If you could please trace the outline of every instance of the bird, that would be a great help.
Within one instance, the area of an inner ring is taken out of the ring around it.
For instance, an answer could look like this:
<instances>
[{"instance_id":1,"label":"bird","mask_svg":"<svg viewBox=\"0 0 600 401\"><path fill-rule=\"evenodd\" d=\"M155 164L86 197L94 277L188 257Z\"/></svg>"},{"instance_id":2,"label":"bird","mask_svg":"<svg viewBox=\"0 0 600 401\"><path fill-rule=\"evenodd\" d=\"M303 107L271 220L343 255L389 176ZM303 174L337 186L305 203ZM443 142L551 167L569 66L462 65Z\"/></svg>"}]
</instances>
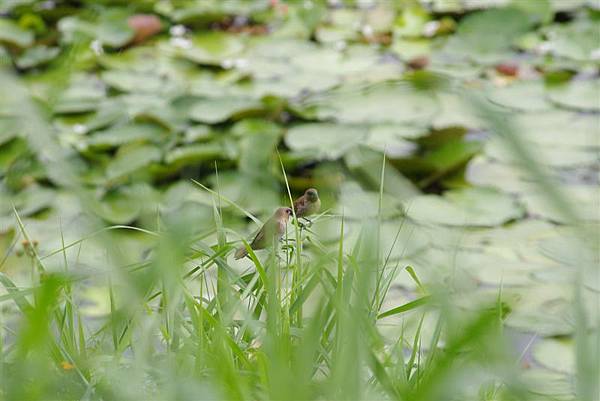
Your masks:
<instances>
[{"instance_id":1,"label":"bird","mask_svg":"<svg viewBox=\"0 0 600 401\"><path fill-rule=\"evenodd\" d=\"M288 207L280 207L275 212L263 225L250 244L250 247L255 250L267 248L280 240L286 231L286 226L290 216L292 215L292 209ZM248 252L244 244L235 251L234 259L238 260L248 255Z\"/></svg>"},{"instance_id":2,"label":"bird","mask_svg":"<svg viewBox=\"0 0 600 401\"><path fill-rule=\"evenodd\" d=\"M311 222L306 217L315 214L319 211L321 206L321 202L319 198L317 190L313 188L310 188L305 191L303 195L296 199L293 204L294 210L297 218L303 218Z\"/></svg>"}]
</instances>

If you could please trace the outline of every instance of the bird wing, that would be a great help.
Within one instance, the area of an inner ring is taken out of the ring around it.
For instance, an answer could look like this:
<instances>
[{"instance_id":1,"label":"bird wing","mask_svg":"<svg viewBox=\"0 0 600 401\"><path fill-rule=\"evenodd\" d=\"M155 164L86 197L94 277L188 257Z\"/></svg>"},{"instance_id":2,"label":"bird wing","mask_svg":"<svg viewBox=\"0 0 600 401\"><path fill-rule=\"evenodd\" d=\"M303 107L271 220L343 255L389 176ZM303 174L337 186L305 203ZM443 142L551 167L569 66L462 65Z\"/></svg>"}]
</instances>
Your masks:
<instances>
[{"instance_id":1,"label":"bird wing","mask_svg":"<svg viewBox=\"0 0 600 401\"><path fill-rule=\"evenodd\" d=\"M303 195L294 201L294 210L296 214L300 214L301 210L302 212L306 206L307 200L307 198Z\"/></svg>"},{"instance_id":2,"label":"bird wing","mask_svg":"<svg viewBox=\"0 0 600 401\"><path fill-rule=\"evenodd\" d=\"M264 224L254 238L250 245L251 249L258 249L262 247L264 247L265 231L265 227Z\"/></svg>"},{"instance_id":3,"label":"bird wing","mask_svg":"<svg viewBox=\"0 0 600 401\"><path fill-rule=\"evenodd\" d=\"M256 235L251 244L252 249L261 249L272 246L272 242L277 232L278 220L274 217L270 217L264 224Z\"/></svg>"}]
</instances>

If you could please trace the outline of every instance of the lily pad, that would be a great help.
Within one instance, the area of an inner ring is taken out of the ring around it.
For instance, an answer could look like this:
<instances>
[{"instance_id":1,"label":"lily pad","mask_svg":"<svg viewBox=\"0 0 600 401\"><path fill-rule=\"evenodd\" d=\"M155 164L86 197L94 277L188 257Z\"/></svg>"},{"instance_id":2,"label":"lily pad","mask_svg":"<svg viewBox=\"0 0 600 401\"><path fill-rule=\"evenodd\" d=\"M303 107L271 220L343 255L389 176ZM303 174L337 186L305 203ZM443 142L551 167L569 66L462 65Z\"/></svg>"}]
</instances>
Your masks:
<instances>
[{"instance_id":1,"label":"lily pad","mask_svg":"<svg viewBox=\"0 0 600 401\"><path fill-rule=\"evenodd\" d=\"M554 89L549 92L549 99L560 106L565 108L586 111L600 111L600 80L596 79L597 80L585 81L574 81L562 87Z\"/></svg>"},{"instance_id":2,"label":"lily pad","mask_svg":"<svg viewBox=\"0 0 600 401\"><path fill-rule=\"evenodd\" d=\"M492 161L484 156L476 156L468 165L465 172L465 179L470 183L475 185L492 187L505 192L518 194L531 189L531 184L526 181L526 174L523 170L511 165Z\"/></svg>"},{"instance_id":3,"label":"lily pad","mask_svg":"<svg viewBox=\"0 0 600 401\"><path fill-rule=\"evenodd\" d=\"M295 126L289 129L285 137L285 142L288 147L295 151L302 151L309 150L314 152L314 159L336 159L342 156L350 149L365 139L368 133L367 128L363 126L326 123L312 123Z\"/></svg>"},{"instance_id":4,"label":"lily pad","mask_svg":"<svg viewBox=\"0 0 600 401\"><path fill-rule=\"evenodd\" d=\"M507 326L526 332L536 333L543 336L551 336L570 335L574 332L573 308L569 292L572 287L559 283L557 284L541 284L537 286L520 290L519 295L511 305L513 311L506 320Z\"/></svg>"},{"instance_id":5,"label":"lily pad","mask_svg":"<svg viewBox=\"0 0 600 401\"><path fill-rule=\"evenodd\" d=\"M600 221L600 198L597 186L575 185L570 185L561 187L564 194L568 194L571 207L581 221L586 222L596 222ZM555 222L570 223L567 218L564 212L556 207L544 194L531 190L523 194L522 198L530 213L550 220Z\"/></svg>"},{"instance_id":6,"label":"lily pad","mask_svg":"<svg viewBox=\"0 0 600 401\"><path fill-rule=\"evenodd\" d=\"M21 191L16 195L10 195L4 191L0 192L0 198L2 201L2 206L0 209L0 215L9 215L13 213L12 206L14 206L21 217L29 216L51 207L55 197L55 194L53 190L37 185L31 185Z\"/></svg>"},{"instance_id":7,"label":"lily pad","mask_svg":"<svg viewBox=\"0 0 600 401\"><path fill-rule=\"evenodd\" d=\"M188 202L195 203L210 207L213 207L213 196L201 188L189 181L185 181L181 180L174 183L165 191L161 204L161 209L168 211L176 211L183 203Z\"/></svg>"},{"instance_id":8,"label":"lily pad","mask_svg":"<svg viewBox=\"0 0 600 401\"><path fill-rule=\"evenodd\" d=\"M449 53L464 55L479 63L490 63L499 61L505 58L514 40L529 30L532 26L532 22L526 13L515 8L501 8L476 12L465 17L457 27L456 35L450 38L444 50Z\"/></svg>"},{"instance_id":9,"label":"lily pad","mask_svg":"<svg viewBox=\"0 0 600 401\"><path fill-rule=\"evenodd\" d=\"M266 220L273 212L273 210L281 205L281 194L279 186L268 183L258 180L254 177L232 171L223 173L219 172L218 177L215 175L209 178L213 189L240 206L250 211L262 213ZM224 208L230 205L227 202L220 202ZM239 210L235 212L239 215Z\"/></svg>"},{"instance_id":10,"label":"lily pad","mask_svg":"<svg viewBox=\"0 0 600 401\"><path fill-rule=\"evenodd\" d=\"M124 120L128 116L126 106L121 100L111 98L110 100L104 101L101 103L95 114L82 124L77 127L79 133L83 134L95 131L99 129L105 128L113 124L117 125L120 120Z\"/></svg>"},{"instance_id":11,"label":"lily pad","mask_svg":"<svg viewBox=\"0 0 600 401\"><path fill-rule=\"evenodd\" d=\"M554 146L544 146L537 144L536 151L533 155L536 161L545 165L555 167L569 167L590 166L598 163L598 155L595 151L585 148L561 148ZM520 166L520 162L517 155L514 154L500 138L496 137L486 143L484 148L485 154L491 158L502 162Z\"/></svg>"},{"instance_id":12,"label":"lily pad","mask_svg":"<svg viewBox=\"0 0 600 401\"><path fill-rule=\"evenodd\" d=\"M113 224L129 224L139 217L142 208L141 201L131 189L125 188L112 190L99 199L90 198L89 206L94 213L106 221Z\"/></svg>"},{"instance_id":13,"label":"lily pad","mask_svg":"<svg viewBox=\"0 0 600 401\"><path fill-rule=\"evenodd\" d=\"M446 192L443 197L432 195L425 195L413 198L407 206L407 212L409 216L419 222L458 226L496 226L523 216L525 210L516 200L502 192L489 188L480 188L476 187Z\"/></svg>"},{"instance_id":14,"label":"lily pad","mask_svg":"<svg viewBox=\"0 0 600 401\"><path fill-rule=\"evenodd\" d=\"M182 48L173 48L175 54L199 64L228 67L227 62L232 62L243 51L244 47L243 41L241 37L217 32L201 33L194 37L189 43L189 45Z\"/></svg>"},{"instance_id":15,"label":"lily pad","mask_svg":"<svg viewBox=\"0 0 600 401\"><path fill-rule=\"evenodd\" d=\"M46 64L56 58L60 52L60 49L56 47L39 46L35 46L27 49L24 53L17 58L16 63L17 66L22 69L26 69L40 66Z\"/></svg>"},{"instance_id":16,"label":"lily pad","mask_svg":"<svg viewBox=\"0 0 600 401\"><path fill-rule=\"evenodd\" d=\"M575 401L575 382L573 378L563 373L551 372L544 369L532 369L524 371L521 378L526 381L528 390L532 394L542 396L541 400L550 399L558 401Z\"/></svg>"},{"instance_id":17,"label":"lily pad","mask_svg":"<svg viewBox=\"0 0 600 401\"><path fill-rule=\"evenodd\" d=\"M24 156L28 151L28 147L26 141L20 138L12 138L5 143L0 146L0 173L4 174L9 168L18 158Z\"/></svg>"},{"instance_id":18,"label":"lily pad","mask_svg":"<svg viewBox=\"0 0 600 401\"><path fill-rule=\"evenodd\" d=\"M469 257L455 260L456 265L468 271L479 283L497 288L501 286L512 287L527 287L537 284L534 273L546 271L553 267L550 265L542 264L519 260L515 255L514 259L507 256L503 256L487 251L483 252L474 252L468 253Z\"/></svg>"},{"instance_id":19,"label":"lily pad","mask_svg":"<svg viewBox=\"0 0 600 401\"><path fill-rule=\"evenodd\" d=\"M468 129L479 129L483 127L483 125L480 119L472 108L460 97L458 95L446 93L440 93L438 97L441 110L437 113L432 122L432 126L436 129L442 129L452 127L464 127Z\"/></svg>"},{"instance_id":20,"label":"lily pad","mask_svg":"<svg viewBox=\"0 0 600 401\"><path fill-rule=\"evenodd\" d=\"M204 144L194 144L175 148L168 152L165 157L165 163L172 166L181 167L185 165L192 165L215 160L223 156L223 147L216 143L208 143Z\"/></svg>"},{"instance_id":21,"label":"lily pad","mask_svg":"<svg viewBox=\"0 0 600 401\"><path fill-rule=\"evenodd\" d=\"M208 125L193 125L195 126L188 127L185 132L184 139L185 143L201 142L212 138L213 133Z\"/></svg>"},{"instance_id":22,"label":"lily pad","mask_svg":"<svg viewBox=\"0 0 600 401\"><path fill-rule=\"evenodd\" d=\"M597 135L598 126L600 126L600 116L596 114L590 115L558 110L553 110L545 112L521 114L515 116L515 122L522 136L527 140L537 144L554 146L559 147L578 147L590 149L600 147Z\"/></svg>"},{"instance_id":23,"label":"lily pad","mask_svg":"<svg viewBox=\"0 0 600 401\"><path fill-rule=\"evenodd\" d=\"M358 220L362 220L366 218L376 218L379 212L380 196L379 192L373 191L365 191L357 182L347 182L342 185L339 203L337 207L338 214L342 214L348 218ZM395 217L400 217L403 213L403 206L400 200L390 194L384 193L381 199L381 214L383 219L389 219Z\"/></svg>"},{"instance_id":24,"label":"lily pad","mask_svg":"<svg viewBox=\"0 0 600 401\"><path fill-rule=\"evenodd\" d=\"M344 160L349 170L353 172L356 176L363 179L369 186L373 190L379 190L381 183L381 179L383 163L383 154L360 146L347 152L344 158ZM386 161L383 177L383 192L399 197L400 200L405 201L420 194L420 192L417 187L393 167L390 162Z\"/></svg>"},{"instance_id":25,"label":"lily pad","mask_svg":"<svg viewBox=\"0 0 600 401\"><path fill-rule=\"evenodd\" d=\"M543 82L535 81L519 81L507 86L498 88L494 88L488 96L491 101L497 104L510 109L524 111L540 111L552 109L552 104L547 101L545 97L545 90Z\"/></svg>"},{"instance_id":26,"label":"lily pad","mask_svg":"<svg viewBox=\"0 0 600 401\"><path fill-rule=\"evenodd\" d=\"M81 75L74 78L68 88L62 93L58 97L54 106L54 112L61 114L80 113L94 111L99 105L106 95L106 89L103 83L92 76Z\"/></svg>"},{"instance_id":27,"label":"lily pad","mask_svg":"<svg viewBox=\"0 0 600 401\"><path fill-rule=\"evenodd\" d=\"M165 129L155 124L137 124L131 123L123 125L112 127L92 134L87 141L88 146L96 148L107 148L116 147L128 143L136 141L142 142L153 141L157 141L165 137Z\"/></svg>"},{"instance_id":28,"label":"lily pad","mask_svg":"<svg viewBox=\"0 0 600 401\"><path fill-rule=\"evenodd\" d=\"M143 73L135 71L127 71L111 70L103 72L101 76L102 80L112 87L121 91L126 92L158 93L162 93L174 87L174 83L169 81L166 77L162 77L153 73Z\"/></svg>"},{"instance_id":29,"label":"lily pad","mask_svg":"<svg viewBox=\"0 0 600 401\"><path fill-rule=\"evenodd\" d=\"M330 92L310 98L302 106L311 115L319 119L332 119L345 123L427 123L439 110L436 99L429 94L421 92L406 83L385 82L369 86L356 86L340 88Z\"/></svg>"},{"instance_id":30,"label":"lily pad","mask_svg":"<svg viewBox=\"0 0 600 401\"><path fill-rule=\"evenodd\" d=\"M161 152L159 148L151 145L143 145L139 146L122 147L117 153L116 157L111 160L106 169L107 178L110 180L115 180L130 175L154 162L158 162L161 157Z\"/></svg>"},{"instance_id":31,"label":"lily pad","mask_svg":"<svg viewBox=\"0 0 600 401\"><path fill-rule=\"evenodd\" d=\"M389 256L390 260L396 260L402 258L407 258L423 252L430 244L430 239L423 231L420 227L407 221L399 218L398 220L385 222L381 227L380 237L381 241L380 248L382 253L382 257L386 258Z\"/></svg>"},{"instance_id":32,"label":"lily pad","mask_svg":"<svg viewBox=\"0 0 600 401\"><path fill-rule=\"evenodd\" d=\"M62 39L68 43L75 43L80 40L97 40L102 44L115 48L122 47L133 39L134 32L127 23L128 14L123 9L114 8L101 13L98 19L94 21L86 20L77 16L70 16L62 18L58 24L58 28L62 34Z\"/></svg>"},{"instance_id":33,"label":"lily pad","mask_svg":"<svg viewBox=\"0 0 600 401\"><path fill-rule=\"evenodd\" d=\"M17 24L10 19L6 18L0 18L0 43L8 43L8 44L23 48L33 45L34 37L33 33L27 30L23 29Z\"/></svg>"},{"instance_id":34,"label":"lily pad","mask_svg":"<svg viewBox=\"0 0 600 401\"><path fill-rule=\"evenodd\" d=\"M535 344L533 350L533 355L536 361L551 370L574 375L576 370L575 355L575 347L572 341L555 339L545 339Z\"/></svg>"},{"instance_id":35,"label":"lily pad","mask_svg":"<svg viewBox=\"0 0 600 401\"><path fill-rule=\"evenodd\" d=\"M279 126L266 120L252 119L247 119L233 126L232 131L241 137L240 144L240 149L239 170L251 176L260 177L268 181L273 175L268 173L274 171L274 166L279 167L274 155L276 149L282 135L283 131Z\"/></svg>"},{"instance_id":36,"label":"lily pad","mask_svg":"<svg viewBox=\"0 0 600 401\"><path fill-rule=\"evenodd\" d=\"M594 55L598 48L597 37L597 27L593 21L589 20L576 20L569 24L555 24L547 27L544 31L548 39L547 45L550 52L556 56L584 62L585 61L594 61Z\"/></svg>"},{"instance_id":37,"label":"lily pad","mask_svg":"<svg viewBox=\"0 0 600 401\"><path fill-rule=\"evenodd\" d=\"M263 105L258 101L253 99L224 97L217 98L209 98L197 101L190 111L190 118L195 121L212 124L222 122L231 118L235 118L245 113L255 113L263 109Z\"/></svg>"},{"instance_id":38,"label":"lily pad","mask_svg":"<svg viewBox=\"0 0 600 401\"><path fill-rule=\"evenodd\" d=\"M7 117L8 118L4 118L0 117L0 146L1 146L8 142L17 136L19 130L18 126L18 122L16 119ZM4 158L0 156L0 160ZM0 166L3 163L0 161Z\"/></svg>"}]
</instances>

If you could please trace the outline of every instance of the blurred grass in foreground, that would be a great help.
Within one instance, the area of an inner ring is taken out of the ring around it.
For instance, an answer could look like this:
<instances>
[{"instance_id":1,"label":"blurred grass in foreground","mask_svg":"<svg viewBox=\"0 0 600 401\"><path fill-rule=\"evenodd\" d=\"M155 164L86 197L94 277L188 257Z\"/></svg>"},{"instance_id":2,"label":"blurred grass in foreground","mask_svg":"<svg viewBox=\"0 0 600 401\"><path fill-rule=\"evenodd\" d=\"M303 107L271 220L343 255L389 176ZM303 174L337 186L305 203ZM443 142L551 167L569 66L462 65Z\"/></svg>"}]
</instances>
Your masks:
<instances>
[{"instance_id":1,"label":"blurred grass in foreground","mask_svg":"<svg viewBox=\"0 0 600 401\"><path fill-rule=\"evenodd\" d=\"M508 346L501 326L505 311L500 287L496 303L474 307L470 313L458 308L448 287L423 287L412 270L390 265L381 256L380 229L381 219L366 219L357 243L350 249L344 241L344 219L339 219L340 235L334 255L319 246L318 239L296 229L280 256L261 260L254 254L242 273L227 263L237 236L223 224L220 205L223 200L215 187L211 233L217 242L193 236L185 215L154 232L143 231L156 241L147 258L132 265L117 251L116 238L103 231L85 241L97 241L106 251L110 262L105 271L92 275L72 269L67 254L76 250L77 244L64 244L56 253L63 256L64 272L47 272L44 255L39 255L33 245L26 249L32 281L29 288L17 287L6 274L0 273L0 282L7 291L0 303L15 302L19 317L0 314L2 330L0 349L0 397L9 400L85 399L126 400L152 399L163 400L221 399L225 400L296 399L502 400L544 399L527 391L530 383L519 379L518 356ZM575 210L546 178L505 117L486 107L484 102L472 98L472 107L479 112L491 131L502 136L546 195L570 220L577 221ZM592 401L598 393L599 333L589 331L598 317L588 316L576 296L577 335L578 399ZM39 144L38 153L48 152L60 178L70 177L69 165L54 141L50 127L18 81L1 72L0 85L21 99L23 131ZM104 280L109 290L110 313L107 318L87 323L81 314L77 288L89 280ZM411 274L421 292L416 300L386 311L381 308L390 284L400 274ZM383 334L378 322L408 313L421 316L417 332L410 335L397 325L393 339ZM420 333L426 315L437 321L429 341ZM21 225L10 249L21 240L29 241L26 227ZM316 256L303 258L301 243L309 240ZM582 294L582 266L573 291ZM582 246L596 234L582 232ZM78 194L76 180L69 185ZM79 197L85 209L86 196Z\"/></svg>"}]
</instances>

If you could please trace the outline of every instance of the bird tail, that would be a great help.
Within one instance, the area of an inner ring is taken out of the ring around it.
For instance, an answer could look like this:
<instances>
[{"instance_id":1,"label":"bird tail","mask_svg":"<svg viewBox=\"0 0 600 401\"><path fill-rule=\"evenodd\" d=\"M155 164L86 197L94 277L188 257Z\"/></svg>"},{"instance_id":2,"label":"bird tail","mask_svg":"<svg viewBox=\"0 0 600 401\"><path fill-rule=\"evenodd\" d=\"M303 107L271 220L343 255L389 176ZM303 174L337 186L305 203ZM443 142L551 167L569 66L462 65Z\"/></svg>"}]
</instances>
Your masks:
<instances>
[{"instance_id":1,"label":"bird tail","mask_svg":"<svg viewBox=\"0 0 600 401\"><path fill-rule=\"evenodd\" d=\"M248 255L248 252L245 246L243 245L237 249L234 255L234 258L237 260L242 258Z\"/></svg>"}]
</instances>

